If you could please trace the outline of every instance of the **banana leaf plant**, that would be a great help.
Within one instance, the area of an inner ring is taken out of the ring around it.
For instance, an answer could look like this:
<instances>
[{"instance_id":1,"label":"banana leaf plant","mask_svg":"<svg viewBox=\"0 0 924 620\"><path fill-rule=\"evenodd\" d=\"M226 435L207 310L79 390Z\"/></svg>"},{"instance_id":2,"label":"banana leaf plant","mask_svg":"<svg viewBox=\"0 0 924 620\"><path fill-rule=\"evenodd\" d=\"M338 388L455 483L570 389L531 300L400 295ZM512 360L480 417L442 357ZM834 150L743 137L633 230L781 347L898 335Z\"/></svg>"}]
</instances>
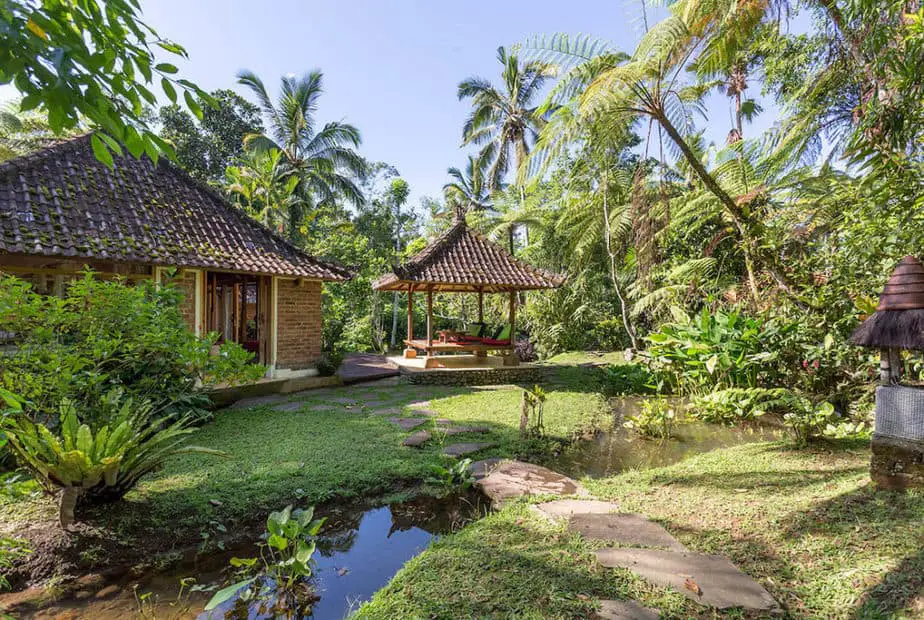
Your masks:
<instances>
[{"instance_id":1,"label":"banana leaf plant","mask_svg":"<svg viewBox=\"0 0 924 620\"><path fill-rule=\"evenodd\" d=\"M87 424L81 424L74 404L66 399L60 406L60 426L55 433L45 425L34 421L21 409L9 413L3 423L3 431L8 439L10 449L50 494L60 491L59 520L62 528L68 529L75 521L75 511L79 498L84 497L94 502L118 500L135 485L141 477L160 467L167 458L176 454L200 453L224 456L224 452L185 444L187 437L197 429L192 427L193 417L188 415L177 419L161 418L153 420L151 404L125 399L110 422L94 430Z\"/></svg>"}]
</instances>

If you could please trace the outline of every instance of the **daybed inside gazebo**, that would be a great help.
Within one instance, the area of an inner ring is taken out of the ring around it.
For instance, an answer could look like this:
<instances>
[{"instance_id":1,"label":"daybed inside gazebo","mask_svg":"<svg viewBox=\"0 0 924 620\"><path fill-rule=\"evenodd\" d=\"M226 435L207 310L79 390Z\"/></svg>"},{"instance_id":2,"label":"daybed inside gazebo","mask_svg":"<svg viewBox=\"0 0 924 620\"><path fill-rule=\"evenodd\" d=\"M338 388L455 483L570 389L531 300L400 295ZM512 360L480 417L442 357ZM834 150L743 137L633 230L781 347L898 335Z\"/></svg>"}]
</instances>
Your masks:
<instances>
[{"instance_id":1,"label":"daybed inside gazebo","mask_svg":"<svg viewBox=\"0 0 924 620\"><path fill-rule=\"evenodd\" d=\"M381 291L399 291L408 293L407 333L405 357L415 357L418 350L426 355L425 368L435 367L440 363L434 356L438 353L473 353L477 356L486 356L489 351L503 354L505 365L516 365L517 359L513 353L515 341L517 292L559 287L564 283L565 277L532 266L515 258L502 247L469 228L461 214L457 213L452 226L414 257L373 282L373 289ZM433 323L433 293L477 293L478 323L483 324L484 294L509 294L509 323L500 334L492 334L488 337L459 332L445 331L434 340ZM426 294L427 314L425 338L415 338L413 308L415 292Z\"/></svg>"}]
</instances>

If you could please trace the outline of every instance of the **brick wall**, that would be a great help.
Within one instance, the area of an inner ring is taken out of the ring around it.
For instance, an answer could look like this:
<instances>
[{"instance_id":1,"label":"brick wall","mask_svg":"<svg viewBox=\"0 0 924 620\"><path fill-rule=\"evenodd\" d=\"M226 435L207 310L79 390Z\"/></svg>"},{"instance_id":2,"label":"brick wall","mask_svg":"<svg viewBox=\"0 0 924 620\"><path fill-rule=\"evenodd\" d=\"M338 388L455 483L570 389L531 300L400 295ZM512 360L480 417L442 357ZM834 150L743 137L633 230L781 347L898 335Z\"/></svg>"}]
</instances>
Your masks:
<instances>
[{"instance_id":1,"label":"brick wall","mask_svg":"<svg viewBox=\"0 0 924 620\"><path fill-rule=\"evenodd\" d=\"M191 331L195 332L196 323L195 306L196 281L197 273L188 271L183 271L173 278L168 280L183 294L183 299L180 304L180 312L185 322Z\"/></svg>"},{"instance_id":2,"label":"brick wall","mask_svg":"<svg viewBox=\"0 0 924 620\"><path fill-rule=\"evenodd\" d=\"M296 370L313 366L321 354L321 330L322 326L321 303L321 282L303 281L298 286L295 280L277 279L277 341L276 348L277 358L276 367Z\"/></svg>"},{"instance_id":3,"label":"brick wall","mask_svg":"<svg viewBox=\"0 0 924 620\"><path fill-rule=\"evenodd\" d=\"M408 382L414 384L466 386L477 385L530 384L541 383L547 379L549 368L540 366L516 366L514 367L480 368L465 369L453 368L441 368L422 370L402 370L402 378Z\"/></svg>"}]
</instances>

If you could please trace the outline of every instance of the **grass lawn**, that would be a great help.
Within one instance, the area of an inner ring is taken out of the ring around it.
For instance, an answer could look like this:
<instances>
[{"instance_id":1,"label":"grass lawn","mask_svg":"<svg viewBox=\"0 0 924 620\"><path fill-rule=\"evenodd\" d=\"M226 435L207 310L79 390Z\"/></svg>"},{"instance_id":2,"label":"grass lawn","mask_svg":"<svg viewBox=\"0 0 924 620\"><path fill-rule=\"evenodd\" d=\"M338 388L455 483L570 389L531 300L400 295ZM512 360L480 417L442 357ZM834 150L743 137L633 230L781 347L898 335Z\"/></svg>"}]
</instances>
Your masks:
<instances>
[{"instance_id":1,"label":"grass lawn","mask_svg":"<svg viewBox=\"0 0 924 620\"><path fill-rule=\"evenodd\" d=\"M786 443L763 443L735 447L704 454L669 467L621 474L610 478L585 481L595 496L619 502L625 510L643 513L662 523L691 550L726 555L748 574L760 581L793 617L842 618L923 617L924 608L924 493L901 494L872 490L867 473L869 455L866 448L794 451ZM359 612L364 618L465 616L586 617L602 598L631 598L662 611L662 617L711 617L711 613L675 593L650 587L627 571L596 569L591 553L592 545L533 515L521 501L442 540L409 564Z\"/></svg>"},{"instance_id":2,"label":"grass lawn","mask_svg":"<svg viewBox=\"0 0 924 620\"><path fill-rule=\"evenodd\" d=\"M288 396L279 402L221 410L191 438L191 443L224 451L228 458L189 454L170 459L162 470L147 478L120 503L78 511L78 518L87 529L71 537L48 538L58 532L54 501L42 495L14 496L0 489L0 533L29 539L48 556L67 548L74 555L92 547L94 559L143 550L149 553L192 545L206 535L212 540L262 522L268 512L292 503L303 506L354 498L383 497L442 491L426 485L431 465L448 461L439 453L447 442L479 441L496 445L473 456L517 456L529 451L531 446L519 442L520 390L509 386L496 389L452 388L432 386L363 384L352 387L311 391ZM551 390L546 416L548 431L567 436L602 420L603 398L560 384ZM415 415L409 404L427 400L431 409L459 424L489 425L490 433L449 436L438 436L420 449L400 445L407 433L387 420L394 415ZM37 558L39 574L49 571L48 563ZM391 410L387 415L373 415L374 410ZM79 571L85 558L74 559Z\"/></svg>"}]
</instances>

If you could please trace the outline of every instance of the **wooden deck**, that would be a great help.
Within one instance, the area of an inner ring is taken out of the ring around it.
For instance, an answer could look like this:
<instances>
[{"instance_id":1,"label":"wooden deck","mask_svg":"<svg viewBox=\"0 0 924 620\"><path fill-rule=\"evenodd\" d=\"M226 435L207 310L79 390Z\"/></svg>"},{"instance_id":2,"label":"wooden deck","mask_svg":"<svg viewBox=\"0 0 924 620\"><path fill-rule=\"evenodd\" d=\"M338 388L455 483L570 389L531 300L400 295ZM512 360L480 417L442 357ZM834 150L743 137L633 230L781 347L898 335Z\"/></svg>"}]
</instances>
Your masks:
<instances>
[{"instance_id":1,"label":"wooden deck","mask_svg":"<svg viewBox=\"0 0 924 620\"><path fill-rule=\"evenodd\" d=\"M513 345L492 345L477 343L442 342L434 340L430 346L425 339L415 339L413 340L404 340L405 345L411 348L428 352L476 352L503 351L509 351L513 349Z\"/></svg>"}]
</instances>

